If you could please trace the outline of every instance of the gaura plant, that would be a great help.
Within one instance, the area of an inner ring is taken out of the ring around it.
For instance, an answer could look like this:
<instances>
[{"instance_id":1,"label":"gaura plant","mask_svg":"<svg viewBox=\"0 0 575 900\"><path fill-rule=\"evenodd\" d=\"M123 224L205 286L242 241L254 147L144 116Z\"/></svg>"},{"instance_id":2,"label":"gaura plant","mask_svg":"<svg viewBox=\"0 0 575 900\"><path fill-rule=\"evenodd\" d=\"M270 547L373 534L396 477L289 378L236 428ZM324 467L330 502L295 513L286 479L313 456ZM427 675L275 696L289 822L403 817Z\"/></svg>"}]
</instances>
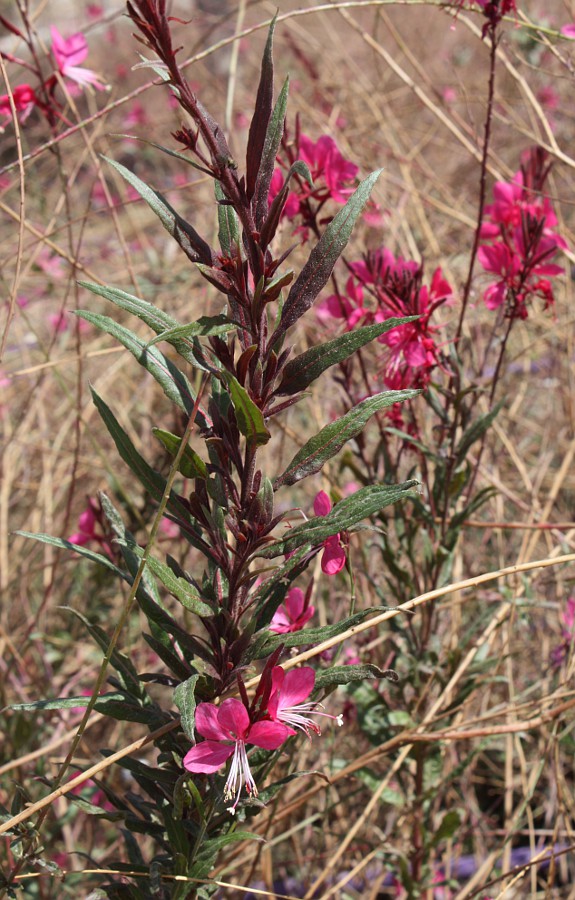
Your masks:
<instances>
[{"instance_id":1,"label":"gaura plant","mask_svg":"<svg viewBox=\"0 0 575 900\"><path fill-rule=\"evenodd\" d=\"M147 202L199 274L221 294L221 312L182 324L151 303L118 288L82 283L85 288L140 319L153 333L147 341L107 316L84 310L80 317L117 339L154 378L187 424L182 435L159 428L152 430L173 460L167 479L145 460L105 400L93 390L93 400L121 456L158 507L149 542L144 550L126 528L111 500L103 494L99 500L123 559L123 566L83 545L38 535L39 539L70 548L110 569L127 582L150 628L144 639L157 656L158 672L141 674L120 650L100 626L83 620L115 669L114 691L98 695L103 673L88 706L119 719L140 722L159 732L154 741L158 753L154 761L122 760L143 793L130 792L129 802L106 787L106 795L125 825L127 856L119 866L138 874L134 884L112 880L103 887L108 897L208 897L215 889L208 879L218 852L228 843L251 836L236 825L251 816L295 774L269 784L269 774L278 750L301 731L319 734L317 691L355 680L396 676L371 664L285 670L280 663L283 651L339 635L368 614L365 610L323 627L304 628L309 597L298 606L297 627L277 628L280 606L293 615L294 584L317 554L337 563L322 570L337 574L345 565L343 540L360 522L410 494L416 482L367 485L334 505L314 484L315 515L290 527L275 498L282 493L282 510L289 506L290 488L306 478L313 479L375 413L416 395L416 390L389 390L366 397L304 442L293 458L277 472L265 471L259 454L278 432L275 420L306 395L319 377L370 342L414 318L392 318L357 328L302 352L297 349L295 327L316 302L345 246L378 178L377 170L360 183L324 230L299 271L287 267L291 250L277 254L274 240L294 175L312 185L308 165L297 159L269 195L284 128L288 91L287 79L274 103L271 25L264 52L243 175L232 155L222 129L196 96L177 61L164 0L134 0L126 6L142 43L155 57L146 63L158 73L191 121L173 135L180 148L156 147L213 179L220 245L215 248L155 190L118 162L108 161ZM151 548L162 515L178 526L185 549L182 561L159 558ZM164 708L146 690L151 681L173 688L173 701ZM262 673L255 694L249 695L243 676ZM86 705L86 698L67 698L65 705ZM161 351L159 343L169 344L178 359ZM267 453L265 467L273 465L273 455ZM141 844L133 834L152 839Z\"/></svg>"}]
</instances>

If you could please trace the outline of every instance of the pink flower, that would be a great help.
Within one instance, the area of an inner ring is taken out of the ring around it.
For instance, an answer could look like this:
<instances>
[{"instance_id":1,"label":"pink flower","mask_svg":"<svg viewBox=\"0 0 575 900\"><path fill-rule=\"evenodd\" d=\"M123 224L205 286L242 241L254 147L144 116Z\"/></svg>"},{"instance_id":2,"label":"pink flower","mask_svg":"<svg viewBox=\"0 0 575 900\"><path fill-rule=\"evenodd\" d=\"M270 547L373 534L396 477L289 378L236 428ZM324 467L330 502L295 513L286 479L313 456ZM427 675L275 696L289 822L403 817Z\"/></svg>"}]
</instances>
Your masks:
<instances>
[{"instance_id":1,"label":"pink flower","mask_svg":"<svg viewBox=\"0 0 575 900\"><path fill-rule=\"evenodd\" d=\"M77 65L85 60L88 54L88 48L86 39L82 33L78 32L65 39L55 27L51 25L52 49L59 71L63 77L67 78L81 86L93 85L97 90L104 90L106 87L97 74L89 69L83 68Z\"/></svg>"},{"instance_id":2,"label":"pink flower","mask_svg":"<svg viewBox=\"0 0 575 900\"><path fill-rule=\"evenodd\" d=\"M336 534L325 539L323 543L324 548L321 563L321 567L323 572L328 575L333 575L337 574L344 568L346 561L346 556L340 542L340 535ZM320 491L316 496L314 503L314 511L316 516L327 516L332 508L331 500L324 491Z\"/></svg>"},{"instance_id":3,"label":"pink flower","mask_svg":"<svg viewBox=\"0 0 575 900\"><path fill-rule=\"evenodd\" d=\"M485 207L485 219L481 228L481 236L491 243L480 246L477 257L485 270L499 276L497 282L489 286L483 296L488 309L495 309L506 303L505 314L508 318L527 318L527 300L538 295L548 308L554 301L552 286L548 278L562 273L563 269L549 261L559 249L567 249L566 241L554 231L557 221L550 199L541 192L550 169L547 151L535 146L522 154L520 169L510 183L498 182L493 187L494 203Z\"/></svg>"},{"instance_id":4,"label":"pink flower","mask_svg":"<svg viewBox=\"0 0 575 900\"><path fill-rule=\"evenodd\" d=\"M13 91L13 98L15 107L19 115L20 122L24 122L27 119L33 109L38 103L38 99L32 87L27 84L16 86ZM0 95L0 116L2 116L7 120L12 119L12 111L8 94Z\"/></svg>"},{"instance_id":5,"label":"pink flower","mask_svg":"<svg viewBox=\"0 0 575 900\"><path fill-rule=\"evenodd\" d=\"M272 619L269 627L271 631L279 634L296 632L302 629L315 613L315 608L309 605L309 596L305 595L300 588L294 587L289 590L284 602L275 613Z\"/></svg>"},{"instance_id":6,"label":"pink flower","mask_svg":"<svg viewBox=\"0 0 575 900\"><path fill-rule=\"evenodd\" d=\"M272 670L272 688L268 706L268 713L274 721L282 723L290 728L303 730L309 739L311 729L317 734L321 734L320 728L310 717L311 715L322 716L335 720L341 726L343 722L343 716L333 716L318 710L318 704L313 702L306 702L314 687L315 681L315 671L309 667L304 667L293 669L286 673L281 666L275 666Z\"/></svg>"},{"instance_id":7,"label":"pink flower","mask_svg":"<svg viewBox=\"0 0 575 900\"><path fill-rule=\"evenodd\" d=\"M561 28L561 34L571 39L575 39L575 23L571 23Z\"/></svg>"},{"instance_id":8,"label":"pink flower","mask_svg":"<svg viewBox=\"0 0 575 900\"><path fill-rule=\"evenodd\" d=\"M99 541L100 539L96 532L97 518L93 507L90 500L89 505L80 515L78 519L78 525L79 531L71 535L68 540L72 543L82 546L93 540Z\"/></svg>"},{"instance_id":9,"label":"pink flower","mask_svg":"<svg viewBox=\"0 0 575 900\"><path fill-rule=\"evenodd\" d=\"M200 703L196 710L195 726L199 734L206 739L193 747L184 757L183 764L188 771L200 774L212 774L219 770L231 756L232 761L224 790L224 797L227 802L235 795L235 801L228 810L231 814L235 813L243 784L249 794L257 796L258 792L250 768L246 750L246 744L251 744L267 750L276 750L291 735L295 734L294 730L277 721L259 721L251 724L248 710L240 700L233 698L225 700L219 707L211 703Z\"/></svg>"},{"instance_id":10,"label":"pink flower","mask_svg":"<svg viewBox=\"0 0 575 900\"><path fill-rule=\"evenodd\" d=\"M341 204L345 204L354 188L348 186L354 182L358 172L358 167L344 158L340 152L334 140L328 136L322 136L314 143L307 135L302 134L299 143L299 157L308 164L314 183L321 179L325 181L332 199Z\"/></svg>"}]
</instances>

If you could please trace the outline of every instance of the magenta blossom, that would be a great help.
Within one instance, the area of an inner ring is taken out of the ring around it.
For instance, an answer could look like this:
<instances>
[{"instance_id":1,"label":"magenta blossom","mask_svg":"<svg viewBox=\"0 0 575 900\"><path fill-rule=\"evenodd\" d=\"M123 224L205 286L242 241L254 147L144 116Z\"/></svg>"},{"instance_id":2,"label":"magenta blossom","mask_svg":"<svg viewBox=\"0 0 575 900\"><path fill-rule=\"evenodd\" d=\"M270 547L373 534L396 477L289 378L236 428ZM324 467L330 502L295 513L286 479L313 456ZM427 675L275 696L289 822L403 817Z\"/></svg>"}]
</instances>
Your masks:
<instances>
[{"instance_id":1,"label":"magenta blossom","mask_svg":"<svg viewBox=\"0 0 575 900\"><path fill-rule=\"evenodd\" d=\"M235 795L235 801L228 811L234 815L244 783L248 794L257 796L258 791L250 769L245 744L251 744L267 750L277 750L290 735L296 734L293 729L278 721L259 721L252 724L248 710L239 699L231 698L224 701L219 707L211 703L200 703L196 710L195 726L198 733L206 739L193 747L184 757L183 764L188 771L200 774L212 774L219 770L231 756L232 761L224 790L224 797L227 802Z\"/></svg>"},{"instance_id":2,"label":"magenta blossom","mask_svg":"<svg viewBox=\"0 0 575 900\"><path fill-rule=\"evenodd\" d=\"M301 730L310 738L310 729L320 735L320 727L309 717L314 715L329 718L336 721L340 727L343 723L343 716L332 716L317 709L319 704L306 701L315 686L315 671L309 667L304 667L293 669L286 673L281 666L275 666L272 670L272 688L268 706L268 712L272 719L289 727Z\"/></svg>"},{"instance_id":3,"label":"magenta blossom","mask_svg":"<svg viewBox=\"0 0 575 900\"><path fill-rule=\"evenodd\" d=\"M97 74L89 69L83 68L77 65L85 60L88 54L88 47L86 39L82 33L76 33L65 39L55 27L51 25L52 49L60 74L81 86L93 85L97 90L102 90L106 87Z\"/></svg>"},{"instance_id":4,"label":"magenta blossom","mask_svg":"<svg viewBox=\"0 0 575 900\"><path fill-rule=\"evenodd\" d=\"M339 204L345 204L354 189L358 171L358 167L344 158L333 139L326 135L322 136L315 142L306 135L297 133L294 144L286 143L287 160L282 163L287 170L297 159L307 163L313 182L313 187L304 179L295 176L290 184L291 190L282 211L282 217L291 220L300 215L303 223L296 229L307 240L309 226L323 205L330 199ZM270 187L269 200L270 204L283 187L284 179L281 169L276 169L273 174Z\"/></svg>"},{"instance_id":5,"label":"magenta blossom","mask_svg":"<svg viewBox=\"0 0 575 900\"><path fill-rule=\"evenodd\" d=\"M297 632L302 629L315 613L315 608L309 605L309 596L304 594L300 588L294 587L289 590L287 594L284 602L276 611L269 626L270 630L278 634Z\"/></svg>"},{"instance_id":6,"label":"magenta blossom","mask_svg":"<svg viewBox=\"0 0 575 900\"><path fill-rule=\"evenodd\" d=\"M33 89L28 83L15 87L12 93L13 97L14 105L19 116L20 121L23 122L27 119L33 109L39 102ZM0 95L0 116L3 116L6 120L11 119L12 115L9 94Z\"/></svg>"},{"instance_id":7,"label":"magenta blossom","mask_svg":"<svg viewBox=\"0 0 575 900\"><path fill-rule=\"evenodd\" d=\"M321 563L321 567L323 572L328 575L333 575L337 574L344 568L346 561L346 555L340 542L340 535L336 534L325 539L323 543L324 548ZM314 503L314 511L316 516L326 516L331 512L332 506L330 498L324 491L320 491L316 496Z\"/></svg>"}]
</instances>

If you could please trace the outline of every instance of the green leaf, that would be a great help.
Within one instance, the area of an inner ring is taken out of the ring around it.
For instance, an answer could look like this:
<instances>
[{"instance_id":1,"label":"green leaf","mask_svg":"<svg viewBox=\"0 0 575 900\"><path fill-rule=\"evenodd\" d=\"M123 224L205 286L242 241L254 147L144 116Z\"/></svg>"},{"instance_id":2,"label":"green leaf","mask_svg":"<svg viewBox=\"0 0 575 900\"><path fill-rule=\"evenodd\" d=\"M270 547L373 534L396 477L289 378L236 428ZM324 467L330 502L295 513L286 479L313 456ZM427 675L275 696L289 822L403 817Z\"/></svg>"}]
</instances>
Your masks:
<instances>
[{"instance_id":1,"label":"green leaf","mask_svg":"<svg viewBox=\"0 0 575 900\"><path fill-rule=\"evenodd\" d=\"M309 543L316 547L329 537L346 530L389 505L403 499L413 496L412 488L419 484L415 479L398 485L373 485L362 488L352 495L339 502L327 516L317 516L291 529L285 537L258 551L258 556L269 558L290 553L305 543Z\"/></svg>"},{"instance_id":2,"label":"green leaf","mask_svg":"<svg viewBox=\"0 0 575 900\"><path fill-rule=\"evenodd\" d=\"M214 611L207 603L202 600L194 586L184 578L175 575L170 567L153 556L149 554L145 563L152 572L162 583L171 595L181 603L188 610L201 617L208 617L213 615ZM133 545L134 552L141 558L144 552L138 545Z\"/></svg>"},{"instance_id":3,"label":"green leaf","mask_svg":"<svg viewBox=\"0 0 575 900\"><path fill-rule=\"evenodd\" d=\"M483 416L475 420L473 423L462 436L455 450L455 456L458 463L465 459L467 452L474 442L478 440L487 430L498 414L504 404L504 399L494 406L492 410Z\"/></svg>"},{"instance_id":4,"label":"green leaf","mask_svg":"<svg viewBox=\"0 0 575 900\"><path fill-rule=\"evenodd\" d=\"M337 213L312 251L300 274L293 285L284 304L279 326L272 340L273 345L310 308L329 278L337 260L347 245L356 221L368 200L374 185L382 170L380 169L372 173L361 183L342 209Z\"/></svg>"},{"instance_id":5,"label":"green leaf","mask_svg":"<svg viewBox=\"0 0 575 900\"><path fill-rule=\"evenodd\" d=\"M241 432L252 446L260 446L266 444L271 436L265 425L263 415L261 411L252 400L245 389L234 376L226 372L222 372L222 378L226 383L234 410L238 427Z\"/></svg>"},{"instance_id":6,"label":"green leaf","mask_svg":"<svg viewBox=\"0 0 575 900\"><path fill-rule=\"evenodd\" d=\"M171 206L161 194L153 189L120 163L107 157L102 156L135 189L159 218L163 226L177 242L189 258L194 262L200 261L211 266L216 258L212 249L199 235Z\"/></svg>"},{"instance_id":7,"label":"green leaf","mask_svg":"<svg viewBox=\"0 0 575 900\"><path fill-rule=\"evenodd\" d=\"M162 388L166 396L188 415L192 412L195 399L195 393L185 375L178 369L176 365L164 356L157 348L149 349L150 345L146 343L132 332L117 323L112 319L106 316L85 311L77 311L77 315L115 338L126 347L143 367L152 375Z\"/></svg>"},{"instance_id":8,"label":"green leaf","mask_svg":"<svg viewBox=\"0 0 575 900\"><path fill-rule=\"evenodd\" d=\"M460 827L461 819L459 812L455 810L449 810L443 817L438 829L434 832L431 840L428 846L433 847L437 847L442 841L451 839Z\"/></svg>"},{"instance_id":9,"label":"green leaf","mask_svg":"<svg viewBox=\"0 0 575 900\"><path fill-rule=\"evenodd\" d=\"M180 326L177 321L149 302L136 297L118 288L97 285L93 283L80 281L78 285L114 303L118 307L127 311L136 316L144 322L158 334L163 333ZM197 338L188 339L175 337L168 340L181 357L193 366L204 371L208 368L203 362L200 345ZM213 317L201 317L196 324L202 326L212 327ZM211 421L200 407L203 418L207 424L211 426Z\"/></svg>"},{"instance_id":10,"label":"green leaf","mask_svg":"<svg viewBox=\"0 0 575 900\"><path fill-rule=\"evenodd\" d=\"M152 469L143 457L137 451L128 435L120 425L108 406L99 396L93 388L91 388L92 397L96 407L115 443L121 457L138 478L148 493L157 501L161 501L166 485L166 481L159 473ZM185 522L189 522L189 515L187 510L181 503L175 493L171 491L167 506L170 511Z\"/></svg>"},{"instance_id":11,"label":"green leaf","mask_svg":"<svg viewBox=\"0 0 575 900\"><path fill-rule=\"evenodd\" d=\"M366 423L373 414L394 404L417 396L419 391L408 390L404 391L387 391L367 398L348 411L344 416L326 426L303 446L280 476L275 480L274 487L275 491L282 485L291 485L308 476L317 473L329 459L338 453L345 443L362 431Z\"/></svg>"},{"instance_id":12,"label":"green leaf","mask_svg":"<svg viewBox=\"0 0 575 900\"><path fill-rule=\"evenodd\" d=\"M88 706L91 697L83 695L82 696L66 698L60 698L49 700L40 700L32 702L13 704L9 706L9 709L27 711L51 710L75 708L84 708ZM125 700L125 694L117 692L101 695L97 700L94 708L98 710L98 703L110 699L120 701Z\"/></svg>"},{"instance_id":13,"label":"green leaf","mask_svg":"<svg viewBox=\"0 0 575 900\"><path fill-rule=\"evenodd\" d=\"M177 686L174 692L174 702L180 711L182 728L189 739L195 742L195 713L196 707L195 690L199 675L193 675Z\"/></svg>"},{"instance_id":14,"label":"green leaf","mask_svg":"<svg viewBox=\"0 0 575 900\"><path fill-rule=\"evenodd\" d=\"M304 390L328 368L346 359L362 347L383 334L400 325L417 320L419 316L411 316L402 318L391 318L384 322L366 326L347 332L328 342L319 344L311 348L290 361L285 367L281 382L276 393L290 395Z\"/></svg>"},{"instance_id":15,"label":"green leaf","mask_svg":"<svg viewBox=\"0 0 575 900\"><path fill-rule=\"evenodd\" d=\"M220 335L236 329L237 325L225 315L219 315L211 317L202 317L202 319L186 325L177 325L159 334L145 345L146 349L164 340L174 345L174 339L192 338L202 336Z\"/></svg>"},{"instance_id":16,"label":"green leaf","mask_svg":"<svg viewBox=\"0 0 575 900\"><path fill-rule=\"evenodd\" d=\"M187 444L179 463L179 470L184 477L189 478L200 478L205 480L208 476L206 465L198 454ZM153 427L152 432L156 438L160 441L173 458L176 456L179 450L182 439L172 433L159 428Z\"/></svg>"},{"instance_id":17,"label":"green leaf","mask_svg":"<svg viewBox=\"0 0 575 900\"><path fill-rule=\"evenodd\" d=\"M241 239L239 221L237 214L230 204L223 202L226 198L219 182L214 182L216 200L218 201L218 223L219 227L218 238L222 252L227 256L232 256L241 245Z\"/></svg>"},{"instance_id":18,"label":"green leaf","mask_svg":"<svg viewBox=\"0 0 575 900\"><path fill-rule=\"evenodd\" d=\"M360 664L356 665L351 665L335 666L328 669L316 671L315 688L321 688L332 685L342 685L367 679L386 679L395 682L399 680L397 673L393 669L382 670L378 666L371 664Z\"/></svg>"},{"instance_id":19,"label":"green leaf","mask_svg":"<svg viewBox=\"0 0 575 900\"><path fill-rule=\"evenodd\" d=\"M119 577L131 584L131 580L127 574L120 569L106 556L91 550L84 546L78 545L64 539L58 538L42 533L32 533L24 531L16 531L15 534L63 549L70 550L91 561L98 563L112 572Z\"/></svg>"},{"instance_id":20,"label":"green leaf","mask_svg":"<svg viewBox=\"0 0 575 900\"><path fill-rule=\"evenodd\" d=\"M304 645L314 645L330 639L361 623L369 615L375 613L381 613L383 607L370 607L340 621L332 625L303 629L299 632L284 634L275 634L267 629L254 635L249 651L249 660L264 658L270 655L279 647L283 646L287 649Z\"/></svg>"}]
</instances>

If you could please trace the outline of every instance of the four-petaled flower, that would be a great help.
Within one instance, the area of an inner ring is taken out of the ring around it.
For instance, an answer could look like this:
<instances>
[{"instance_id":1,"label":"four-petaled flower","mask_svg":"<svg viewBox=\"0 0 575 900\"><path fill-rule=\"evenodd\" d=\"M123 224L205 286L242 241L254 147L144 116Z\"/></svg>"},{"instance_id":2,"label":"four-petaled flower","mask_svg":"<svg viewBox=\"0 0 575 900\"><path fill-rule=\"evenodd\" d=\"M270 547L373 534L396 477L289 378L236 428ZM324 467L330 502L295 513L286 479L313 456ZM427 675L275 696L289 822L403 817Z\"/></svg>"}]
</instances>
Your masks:
<instances>
[{"instance_id":1,"label":"four-petaled flower","mask_svg":"<svg viewBox=\"0 0 575 900\"><path fill-rule=\"evenodd\" d=\"M321 567L323 572L328 575L334 575L340 572L344 568L346 561L346 555L340 542L340 535L336 534L330 536L323 541L323 553L321 563ZM324 491L320 491L316 496L314 503L314 511L316 516L326 516L331 512L332 506L330 498Z\"/></svg>"},{"instance_id":2,"label":"four-petaled flower","mask_svg":"<svg viewBox=\"0 0 575 900\"><path fill-rule=\"evenodd\" d=\"M224 797L227 802L235 795L234 803L228 810L234 815L244 783L249 794L257 796L258 791L250 769L246 748L247 743L268 750L276 750L295 731L279 721L258 721L252 724L248 710L239 699L231 698L224 701L219 707L211 703L200 702L196 710L195 725L199 734L206 739L192 748L184 757L183 766L192 773L211 774L219 770L231 756L232 761L224 790Z\"/></svg>"},{"instance_id":3,"label":"four-petaled flower","mask_svg":"<svg viewBox=\"0 0 575 900\"><path fill-rule=\"evenodd\" d=\"M314 702L306 702L315 685L315 671L309 667L304 667L293 669L286 673L281 666L275 666L272 670L272 688L268 706L268 713L274 721L282 723L288 727L303 730L309 739L311 730L321 735L319 726L310 717L311 715L322 716L336 721L340 727L343 723L343 716L333 716L317 709L318 704Z\"/></svg>"},{"instance_id":4,"label":"four-petaled flower","mask_svg":"<svg viewBox=\"0 0 575 900\"><path fill-rule=\"evenodd\" d=\"M278 634L296 632L302 629L314 614L315 608L309 605L309 596L305 595L300 588L294 587L289 590L283 603L276 611L269 626L270 630Z\"/></svg>"}]
</instances>

